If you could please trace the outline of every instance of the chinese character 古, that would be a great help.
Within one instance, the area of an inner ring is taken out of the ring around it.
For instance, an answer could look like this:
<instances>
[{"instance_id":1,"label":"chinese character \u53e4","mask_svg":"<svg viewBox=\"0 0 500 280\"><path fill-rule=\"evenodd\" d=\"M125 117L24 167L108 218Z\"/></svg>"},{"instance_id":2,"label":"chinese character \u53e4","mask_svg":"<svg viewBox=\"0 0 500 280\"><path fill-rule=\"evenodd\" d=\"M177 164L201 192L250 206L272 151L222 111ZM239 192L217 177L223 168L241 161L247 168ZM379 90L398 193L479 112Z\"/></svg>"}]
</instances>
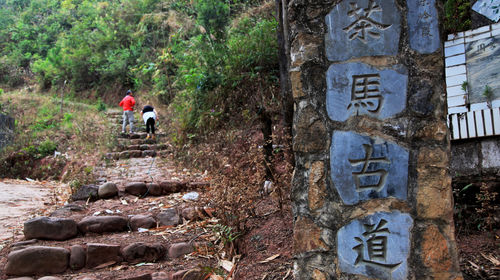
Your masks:
<instances>
[{"instance_id":1,"label":"chinese character \u53e4","mask_svg":"<svg viewBox=\"0 0 500 280\"><path fill-rule=\"evenodd\" d=\"M366 171L371 163L385 163L390 164L390 161L385 157L380 157L376 158L372 157L373 155L373 146L366 144L362 144L365 151L365 157L361 159L349 159L350 164L354 167L363 164L361 171L352 173L357 192L369 190L374 190L378 192L384 187L388 173L388 170L380 169L372 171ZM378 183L374 184L367 183L360 180L365 177L373 177L378 178Z\"/></svg>"},{"instance_id":2,"label":"chinese character \u53e4","mask_svg":"<svg viewBox=\"0 0 500 280\"><path fill-rule=\"evenodd\" d=\"M350 40L358 39L362 42L366 44L367 42L367 34L376 39L380 38L380 33L376 31L382 31L387 29L392 25L387 25L376 21L369 17L375 12L381 12L382 8L372 0L369 0L368 9L363 9L358 7L357 3L351 2L349 4L351 9L348 12L348 16L355 18L355 21L343 29L347 33L354 32L348 36Z\"/></svg>"},{"instance_id":3,"label":"chinese character \u53e4","mask_svg":"<svg viewBox=\"0 0 500 280\"><path fill-rule=\"evenodd\" d=\"M355 261L354 265L371 265L393 270L402 263L392 264L386 264L387 250L387 239L390 232L386 226L388 221L381 219L378 224L379 225L364 224L365 232L362 234L363 238L359 237L353 237L359 244L352 248L357 252L358 256Z\"/></svg>"},{"instance_id":4,"label":"chinese character \u53e4","mask_svg":"<svg viewBox=\"0 0 500 280\"><path fill-rule=\"evenodd\" d=\"M363 109L371 113L377 113L380 109L383 98L380 92L380 74L368 74L366 75L353 75L353 79L351 93L351 102L346 109L350 110L353 106L354 111L353 114L357 115L361 109Z\"/></svg>"}]
</instances>

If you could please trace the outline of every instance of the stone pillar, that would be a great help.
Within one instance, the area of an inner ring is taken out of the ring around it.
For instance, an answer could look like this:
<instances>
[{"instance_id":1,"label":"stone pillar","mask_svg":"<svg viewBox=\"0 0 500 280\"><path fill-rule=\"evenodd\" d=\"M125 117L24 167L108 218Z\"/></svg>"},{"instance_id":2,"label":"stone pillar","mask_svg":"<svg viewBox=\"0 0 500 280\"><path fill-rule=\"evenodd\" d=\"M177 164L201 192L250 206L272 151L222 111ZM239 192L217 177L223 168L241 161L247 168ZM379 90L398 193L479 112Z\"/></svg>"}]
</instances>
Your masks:
<instances>
[{"instance_id":1,"label":"stone pillar","mask_svg":"<svg viewBox=\"0 0 500 280\"><path fill-rule=\"evenodd\" d=\"M15 124L15 120L12 118L6 115L0 114L0 150L11 142L13 137L14 130Z\"/></svg>"},{"instance_id":2,"label":"stone pillar","mask_svg":"<svg viewBox=\"0 0 500 280\"><path fill-rule=\"evenodd\" d=\"M461 279L453 228L453 204L449 169L449 137L446 125L446 117L443 52L438 16L441 11L441 2L434 0L328 0L322 1L292 0L288 6L291 37L291 62L290 75L295 106L294 123L294 147L296 162L292 195L295 222L294 227L295 279Z\"/></svg>"}]
</instances>

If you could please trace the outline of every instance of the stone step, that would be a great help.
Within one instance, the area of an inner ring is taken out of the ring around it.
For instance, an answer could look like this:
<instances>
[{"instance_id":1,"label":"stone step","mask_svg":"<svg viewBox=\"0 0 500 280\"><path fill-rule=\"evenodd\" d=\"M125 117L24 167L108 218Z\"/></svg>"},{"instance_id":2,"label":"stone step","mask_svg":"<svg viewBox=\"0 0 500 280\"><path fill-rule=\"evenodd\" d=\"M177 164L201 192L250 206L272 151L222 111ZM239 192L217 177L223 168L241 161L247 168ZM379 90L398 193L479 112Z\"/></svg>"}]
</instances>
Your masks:
<instances>
[{"instance_id":1,"label":"stone step","mask_svg":"<svg viewBox=\"0 0 500 280\"><path fill-rule=\"evenodd\" d=\"M157 151L153 150L124 150L126 151L118 152L114 152L108 153L104 156L108 159L112 159L116 160L123 159L136 158L155 157L158 155Z\"/></svg>"},{"instance_id":2,"label":"stone step","mask_svg":"<svg viewBox=\"0 0 500 280\"><path fill-rule=\"evenodd\" d=\"M69 218L48 217L44 216L31 219L24 223L24 235L26 240L31 240L36 239L40 240L63 241L72 239L78 236L84 236L88 234L95 234L116 233L130 231L148 230L160 227L174 227L182 224L183 220L192 221L202 220L214 217L215 213L215 209L207 207L186 206L182 207L172 207L160 210L157 214L147 213L124 216L86 216L79 221Z\"/></svg>"},{"instance_id":3,"label":"stone step","mask_svg":"<svg viewBox=\"0 0 500 280\"><path fill-rule=\"evenodd\" d=\"M174 260L182 257L196 251L201 244L197 244L190 242L182 242L167 244L163 242L151 243L136 242L125 246L121 246L116 244L88 243L80 245L73 245L69 248L61 247L39 246L31 246L23 248L18 248L10 252L7 258L7 262L5 266L5 274L11 276L22 276L60 274L69 271L77 271L86 268L86 271L91 270L96 270L123 263L131 265L141 263L156 263ZM144 274L140 277L148 277L146 278L136 278L139 276L126 276L118 279L155 279L187 279L200 280L205 279L206 275L199 270L183 270L175 272L163 272L163 274L149 275ZM204 265L213 265L213 261L207 260L203 260ZM190 274L188 279L186 277L188 273L192 273L192 271L197 271L197 275ZM130 275L130 271L125 274Z\"/></svg>"},{"instance_id":4,"label":"stone step","mask_svg":"<svg viewBox=\"0 0 500 280\"><path fill-rule=\"evenodd\" d=\"M147 137L147 133L141 132L137 133L130 134L124 133L120 133L118 136L118 138L127 139L144 139ZM162 133L157 133L155 134L156 138L161 138L166 136L166 134Z\"/></svg>"},{"instance_id":5,"label":"stone step","mask_svg":"<svg viewBox=\"0 0 500 280\"><path fill-rule=\"evenodd\" d=\"M172 180L167 180L165 181L159 181L159 183L151 183L147 184L143 182L131 182L127 183L123 186L124 192L137 196L144 197L145 195L152 196L157 196L168 195L174 193L193 191L204 191L210 189L210 183L205 181L198 181L188 182ZM100 199L107 199L119 196L120 193L116 184L112 182L106 182L99 186L91 184L82 186L71 195L71 200L76 201L80 200L89 201L94 201Z\"/></svg>"},{"instance_id":6,"label":"stone step","mask_svg":"<svg viewBox=\"0 0 500 280\"><path fill-rule=\"evenodd\" d=\"M157 144L159 140L158 138L154 139L145 139L139 138L135 139L119 138L118 140L118 144L121 145L134 145L153 144Z\"/></svg>"},{"instance_id":7,"label":"stone step","mask_svg":"<svg viewBox=\"0 0 500 280\"><path fill-rule=\"evenodd\" d=\"M156 151L165 150L172 147L166 144L142 144L130 145L130 143L127 144L118 144L115 148L115 152L120 152L128 150L139 150L143 151L148 150L154 150Z\"/></svg>"}]
</instances>

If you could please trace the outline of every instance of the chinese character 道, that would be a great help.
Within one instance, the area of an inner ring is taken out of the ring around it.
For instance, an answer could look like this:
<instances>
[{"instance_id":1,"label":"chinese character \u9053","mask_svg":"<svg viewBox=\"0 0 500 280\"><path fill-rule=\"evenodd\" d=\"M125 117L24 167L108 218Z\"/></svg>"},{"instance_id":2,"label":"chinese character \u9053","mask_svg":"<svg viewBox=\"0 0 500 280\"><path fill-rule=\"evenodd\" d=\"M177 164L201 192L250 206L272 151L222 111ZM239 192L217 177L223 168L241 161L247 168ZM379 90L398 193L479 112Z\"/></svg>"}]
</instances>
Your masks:
<instances>
[{"instance_id":1,"label":"chinese character \u9053","mask_svg":"<svg viewBox=\"0 0 500 280\"><path fill-rule=\"evenodd\" d=\"M356 251L358 255L355 261L354 265L371 265L392 270L402 263L392 264L387 264L386 261L388 249L387 246L388 235L391 233L387 227L387 220L381 219L377 225L367 224L362 224L365 230L362 234L362 237L353 237L359 243L355 247L351 248Z\"/></svg>"}]
</instances>

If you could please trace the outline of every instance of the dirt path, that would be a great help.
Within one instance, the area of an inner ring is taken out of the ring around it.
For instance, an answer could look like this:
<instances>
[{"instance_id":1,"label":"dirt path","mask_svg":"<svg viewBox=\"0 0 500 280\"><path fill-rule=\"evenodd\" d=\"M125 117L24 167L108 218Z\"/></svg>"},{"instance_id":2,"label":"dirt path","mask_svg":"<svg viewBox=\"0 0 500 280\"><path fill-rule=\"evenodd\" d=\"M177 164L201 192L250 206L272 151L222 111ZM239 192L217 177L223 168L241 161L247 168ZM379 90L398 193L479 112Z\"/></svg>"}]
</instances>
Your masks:
<instances>
[{"instance_id":1,"label":"dirt path","mask_svg":"<svg viewBox=\"0 0 500 280\"><path fill-rule=\"evenodd\" d=\"M63 204L63 200L69 195L69 188L64 184L52 182L31 182L23 180L0 180L0 241L22 235L22 227L25 220L29 217L41 214L58 205Z\"/></svg>"}]
</instances>

